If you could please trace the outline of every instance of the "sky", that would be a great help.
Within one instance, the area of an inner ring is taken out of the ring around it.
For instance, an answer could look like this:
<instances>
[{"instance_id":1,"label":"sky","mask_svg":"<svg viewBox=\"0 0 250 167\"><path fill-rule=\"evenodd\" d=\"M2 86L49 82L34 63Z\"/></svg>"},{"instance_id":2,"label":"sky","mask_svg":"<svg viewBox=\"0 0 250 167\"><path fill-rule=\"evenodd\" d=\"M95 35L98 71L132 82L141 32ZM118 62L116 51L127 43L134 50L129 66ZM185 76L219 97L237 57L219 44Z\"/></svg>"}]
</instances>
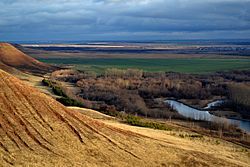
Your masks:
<instances>
[{"instance_id":1,"label":"sky","mask_svg":"<svg viewBox=\"0 0 250 167\"><path fill-rule=\"evenodd\" d=\"M250 0L0 0L0 41L19 41L64 40L100 40L104 41L111 40L171 40L194 39L250 39Z\"/></svg>"}]
</instances>

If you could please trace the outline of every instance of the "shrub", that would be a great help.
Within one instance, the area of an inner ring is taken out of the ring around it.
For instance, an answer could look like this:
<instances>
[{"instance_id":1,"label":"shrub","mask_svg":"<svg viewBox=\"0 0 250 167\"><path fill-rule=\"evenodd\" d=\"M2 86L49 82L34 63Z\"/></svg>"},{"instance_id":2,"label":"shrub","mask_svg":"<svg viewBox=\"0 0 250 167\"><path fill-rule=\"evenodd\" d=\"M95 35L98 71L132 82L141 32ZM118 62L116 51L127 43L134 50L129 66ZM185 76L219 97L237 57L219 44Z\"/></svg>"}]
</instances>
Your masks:
<instances>
[{"instance_id":1,"label":"shrub","mask_svg":"<svg viewBox=\"0 0 250 167\"><path fill-rule=\"evenodd\" d=\"M119 115L120 115L118 111L117 112L115 106L102 105L102 107L101 105L99 110L101 110L99 111L107 115L115 117L119 117Z\"/></svg>"},{"instance_id":2,"label":"shrub","mask_svg":"<svg viewBox=\"0 0 250 167\"><path fill-rule=\"evenodd\" d=\"M141 125L141 121L139 117L131 115L128 115L126 118L126 123L130 124L131 125L135 125L136 126Z\"/></svg>"},{"instance_id":3,"label":"shrub","mask_svg":"<svg viewBox=\"0 0 250 167\"><path fill-rule=\"evenodd\" d=\"M55 86L50 80L44 79L43 78L42 83L46 86L51 87L54 94L60 96L67 97L67 96L59 86Z\"/></svg>"},{"instance_id":4,"label":"shrub","mask_svg":"<svg viewBox=\"0 0 250 167\"><path fill-rule=\"evenodd\" d=\"M59 98L55 99L66 106L71 106L84 107L83 103L80 102L76 100L69 98L59 86L57 86L53 85L53 84L50 80L44 79L43 78L42 83L46 86L51 87L53 92L54 92L55 95L61 96L63 97Z\"/></svg>"},{"instance_id":5,"label":"shrub","mask_svg":"<svg viewBox=\"0 0 250 167\"><path fill-rule=\"evenodd\" d=\"M57 101L58 101L66 106L72 106L83 107L84 105L80 102L77 101L73 99L71 99L67 97L61 97L63 98L58 98Z\"/></svg>"},{"instance_id":6,"label":"shrub","mask_svg":"<svg viewBox=\"0 0 250 167\"><path fill-rule=\"evenodd\" d=\"M54 86L53 85L52 90L54 93L55 94L59 96L67 97L67 96L60 87L56 86Z\"/></svg>"},{"instance_id":7,"label":"shrub","mask_svg":"<svg viewBox=\"0 0 250 167\"><path fill-rule=\"evenodd\" d=\"M127 115L126 119L125 117L125 122L131 125L135 126L144 127L156 129L163 130L171 130L170 128L163 124L155 122L147 121L143 120L139 117L131 115Z\"/></svg>"},{"instance_id":8,"label":"shrub","mask_svg":"<svg viewBox=\"0 0 250 167\"><path fill-rule=\"evenodd\" d=\"M193 139L196 138L200 139L203 138L203 135L197 134L179 134L179 137L184 138L189 138Z\"/></svg>"},{"instance_id":9,"label":"shrub","mask_svg":"<svg viewBox=\"0 0 250 167\"><path fill-rule=\"evenodd\" d=\"M47 80L48 79L43 79L42 82L45 86L52 87L52 85L51 81Z\"/></svg>"}]
</instances>

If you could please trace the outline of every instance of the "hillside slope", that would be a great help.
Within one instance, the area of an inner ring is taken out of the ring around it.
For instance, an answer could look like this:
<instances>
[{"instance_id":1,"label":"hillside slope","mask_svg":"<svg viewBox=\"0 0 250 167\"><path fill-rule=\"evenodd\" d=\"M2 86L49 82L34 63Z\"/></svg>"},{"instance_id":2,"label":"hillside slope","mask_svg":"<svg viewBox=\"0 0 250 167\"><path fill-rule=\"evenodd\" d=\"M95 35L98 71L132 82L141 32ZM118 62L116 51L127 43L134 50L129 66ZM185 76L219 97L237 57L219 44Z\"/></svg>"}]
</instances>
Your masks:
<instances>
[{"instance_id":1,"label":"hillside slope","mask_svg":"<svg viewBox=\"0 0 250 167\"><path fill-rule=\"evenodd\" d=\"M1 62L0 63L0 69L1 69L9 73L14 74L18 73L19 71L16 69L5 64Z\"/></svg>"},{"instance_id":2,"label":"hillside slope","mask_svg":"<svg viewBox=\"0 0 250 167\"><path fill-rule=\"evenodd\" d=\"M164 137L155 138L124 129L115 127L90 118L78 112L66 108L50 97L27 85L18 79L5 72L0 69L0 166L84 166L180 166L247 166L249 163L248 153L231 151L238 148L233 145L224 144L220 146L213 145L202 141L191 141L184 139L169 136L171 140L165 140ZM214 155L213 152L218 152L218 155ZM159 136L161 131L157 131ZM151 132L156 132L152 129Z\"/></svg>"},{"instance_id":3,"label":"hillside slope","mask_svg":"<svg viewBox=\"0 0 250 167\"><path fill-rule=\"evenodd\" d=\"M4 64L7 66L13 67L23 71L33 72L40 73L45 73L50 71L54 69L55 68L47 64L40 62L37 60L25 54L19 50L17 49L12 45L8 43L0 43L0 63Z\"/></svg>"}]
</instances>

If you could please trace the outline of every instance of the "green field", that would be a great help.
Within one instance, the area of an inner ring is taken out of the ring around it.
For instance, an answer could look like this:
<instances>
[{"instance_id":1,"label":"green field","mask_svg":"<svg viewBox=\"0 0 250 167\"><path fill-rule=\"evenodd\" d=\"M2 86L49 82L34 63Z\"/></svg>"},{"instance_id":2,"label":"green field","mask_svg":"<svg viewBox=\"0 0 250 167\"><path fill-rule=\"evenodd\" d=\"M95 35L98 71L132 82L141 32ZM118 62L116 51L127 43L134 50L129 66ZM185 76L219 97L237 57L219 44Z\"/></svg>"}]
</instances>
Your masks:
<instances>
[{"instance_id":1,"label":"green field","mask_svg":"<svg viewBox=\"0 0 250 167\"><path fill-rule=\"evenodd\" d=\"M126 69L128 68L141 69L145 71L155 72L162 71L166 72L169 71L187 73L209 73L219 71L237 70L250 69L250 59L207 59L203 58L201 59L197 58L183 59L128 59L101 59L99 58L95 59L73 58L59 58L55 59L50 58L46 59L38 59L41 61L46 63L55 64L73 65L77 70L94 71L100 73L104 72L106 68L115 68Z\"/></svg>"}]
</instances>

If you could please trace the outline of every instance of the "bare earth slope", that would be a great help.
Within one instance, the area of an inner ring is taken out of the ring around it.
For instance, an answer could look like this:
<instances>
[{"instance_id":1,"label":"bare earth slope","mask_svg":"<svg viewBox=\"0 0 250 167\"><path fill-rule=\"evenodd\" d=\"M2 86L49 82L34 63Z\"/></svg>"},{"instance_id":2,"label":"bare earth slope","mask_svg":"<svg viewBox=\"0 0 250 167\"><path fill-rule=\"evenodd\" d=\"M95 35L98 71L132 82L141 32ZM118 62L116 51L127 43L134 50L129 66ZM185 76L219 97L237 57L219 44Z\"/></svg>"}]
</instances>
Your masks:
<instances>
[{"instance_id":1,"label":"bare earth slope","mask_svg":"<svg viewBox=\"0 0 250 167\"><path fill-rule=\"evenodd\" d=\"M24 71L32 72L45 73L53 69L53 67L44 63L40 62L37 60L29 56L28 56L10 44L6 43L0 43L0 63L4 64L7 66L13 67Z\"/></svg>"},{"instance_id":2,"label":"bare earth slope","mask_svg":"<svg viewBox=\"0 0 250 167\"><path fill-rule=\"evenodd\" d=\"M150 137L148 134L156 134L160 135L162 131L149 130L150 133L143 135L142 130L138 134L132 127L132 131L122 126L119 128L92 119L78 112L66 108L50 97L27 85L18 79L0 70L0 166L92 166L189 166L248 166L249 162L249 154L245 152L232 151L239 148L237 146L225 143L219 146L201 141L192 141L171 136L167 139L166 135L156 138Z\"/></svg>"}]
</instances>

